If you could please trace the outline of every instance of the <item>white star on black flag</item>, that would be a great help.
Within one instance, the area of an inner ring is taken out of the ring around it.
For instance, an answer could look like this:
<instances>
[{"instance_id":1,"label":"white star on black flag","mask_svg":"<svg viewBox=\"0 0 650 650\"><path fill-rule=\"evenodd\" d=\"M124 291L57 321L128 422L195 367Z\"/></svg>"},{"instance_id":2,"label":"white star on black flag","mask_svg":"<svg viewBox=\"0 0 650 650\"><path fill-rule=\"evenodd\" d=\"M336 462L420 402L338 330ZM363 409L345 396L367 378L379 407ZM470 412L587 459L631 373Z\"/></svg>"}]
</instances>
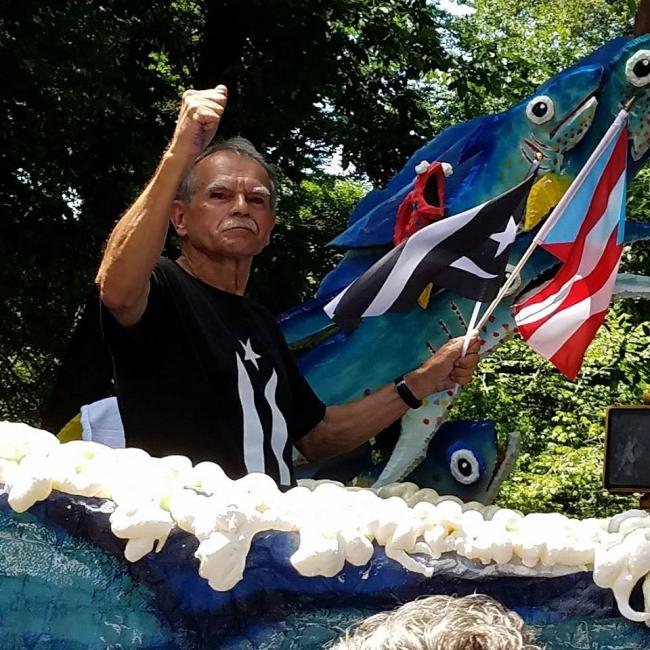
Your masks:
<instances>
[{"instance_id":1,"label":"white star on black flag","mask_svg":"<svg viewBox=\"0 0 650 650\"><path fill-rule=\"evenodd\" d=\"M535 180L538 165L536 163L524 181L498 197L466 211L440 220L420 230L389 252L324 307L326 312L344 331L352 331L362 317L381 315L389 311L408 311L414 307L419 296L429 283L446 288L465 297L481 302L493 300L502 284L511 246L515 239L517 226L523 215L528 195Z\"/></svg>"}]
</instances>

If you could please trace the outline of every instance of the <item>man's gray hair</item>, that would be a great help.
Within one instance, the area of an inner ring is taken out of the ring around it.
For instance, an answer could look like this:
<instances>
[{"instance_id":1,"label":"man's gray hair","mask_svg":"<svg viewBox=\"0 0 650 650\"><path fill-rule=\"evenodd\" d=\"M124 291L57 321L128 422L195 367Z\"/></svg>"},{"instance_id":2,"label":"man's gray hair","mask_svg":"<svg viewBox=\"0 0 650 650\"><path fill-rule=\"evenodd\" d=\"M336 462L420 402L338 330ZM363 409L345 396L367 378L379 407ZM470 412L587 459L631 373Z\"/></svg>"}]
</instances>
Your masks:
<instances>
[{"instance_id":1,"label":"man's gray hair","mask_svg":"<svg viewBox=\"0 0 650 650\"><path fill-rule=\"evenodd\" d=\"M176 199L185 202L191 201L195 191L196 179L194 171L195 167L200 161L221 151L226 151L249 157L258 163L265 171L269 179L269 186L271 207L275 210L277 201L276 176L273 168L249 140L238 135L229 139L216 142L205 149L194 161L192 165L182 180L176 194Z\"/></svg>"},{"instance_id":2,"label":"man's gray hair","mask_svg":"<svg viewBox=\"0 0 650 650\"><path fill-rule=\"evenodd\" d=\"M485 595L475 594L459 598L443 595L427 597L407 603L396 610L377 614L366 619L334 644L330 646L330 650L542 650L539 646L530 644L530 634L523 621L516 613L508 610L495 600Z\"/></svg>"}]
</instances>

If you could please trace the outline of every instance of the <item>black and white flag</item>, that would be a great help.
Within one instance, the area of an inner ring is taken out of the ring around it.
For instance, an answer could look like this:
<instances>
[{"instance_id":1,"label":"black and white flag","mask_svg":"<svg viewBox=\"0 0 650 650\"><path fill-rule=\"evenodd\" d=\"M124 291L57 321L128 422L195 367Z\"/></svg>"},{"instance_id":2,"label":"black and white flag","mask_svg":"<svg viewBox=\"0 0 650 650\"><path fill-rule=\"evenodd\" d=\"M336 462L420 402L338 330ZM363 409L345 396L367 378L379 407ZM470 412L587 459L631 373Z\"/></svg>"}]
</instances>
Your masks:
<instances>
[{"instance_id":1,"label":"black and white flag","mask_svg":"<svg viewBox=\"0 0 650 650\"><path fill-rule=\"evenodd\" d=\"M526 179L505 193L476 207L433 223L421 229L389 252L325 306L326 313L345 331L352 332L362 317L381 315L389 311L407 311L413 308L424 289L431 283L480 302L490 301L496 296L502 284L511 246L515 239L518 225L524 213L527 198L536 176L537 164Z\"/></svg>"}]
</instances>

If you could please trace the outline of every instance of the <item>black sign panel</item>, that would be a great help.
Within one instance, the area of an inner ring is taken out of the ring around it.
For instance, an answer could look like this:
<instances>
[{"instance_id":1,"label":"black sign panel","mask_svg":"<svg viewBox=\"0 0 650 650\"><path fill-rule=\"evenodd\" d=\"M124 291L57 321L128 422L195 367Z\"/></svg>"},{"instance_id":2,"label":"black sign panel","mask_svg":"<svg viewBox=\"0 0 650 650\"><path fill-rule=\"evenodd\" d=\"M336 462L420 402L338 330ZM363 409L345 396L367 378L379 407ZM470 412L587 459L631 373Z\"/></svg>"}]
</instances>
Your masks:
<instances>
[{"instance_id":1,"label":"black sign panel","mask_svg":"<svg viewBox=\"0 0 650 650\"><path fill-rule=\"evenodd\" d=\"M604 478L605 488L612 492L650 492L650 406L634 406L608 407L606 419L605 458Z\"/></svg>"}]
</instances>

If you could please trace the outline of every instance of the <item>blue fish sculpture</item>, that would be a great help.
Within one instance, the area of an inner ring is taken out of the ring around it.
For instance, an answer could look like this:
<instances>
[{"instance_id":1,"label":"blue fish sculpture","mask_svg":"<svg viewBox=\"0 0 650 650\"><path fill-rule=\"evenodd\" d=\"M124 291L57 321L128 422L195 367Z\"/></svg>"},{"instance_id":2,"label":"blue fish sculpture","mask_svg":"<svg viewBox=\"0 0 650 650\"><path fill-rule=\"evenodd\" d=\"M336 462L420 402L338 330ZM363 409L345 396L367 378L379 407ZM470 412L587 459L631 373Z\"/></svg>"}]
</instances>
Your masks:
<instances>
[{"instance_id":1,"label":"blue fish sculpture","mask_svg":"<svg viewBox=\"0 0 650 650\"><path fill-rule=\"evenodd\" d=\"M457 420L444 423L429 443L425 458L404 480L420 488L434 489L439 495L453 495L466 502L476 501L486 505L493 502L500 485L513 468L518 453L520 438L518 432L509 432L503 450L499 449L496 427L493 421L469 421ZM352 453L321 464L299 466L295 468L296 478L301 479L329 479L356 485L367 486L374 483L386 465L386 460L376 462L374 458L383 456L381 444L365 445Z\"/></svg>"},{"instance_id":2,"label":"blue fish sculpture","mask_svg":"<svg viewBox=\"0 0 650 650\"><path fill-rule=\"evenodd\" d=\"M563 172L570 178L575 177L603 136L608 126L619 111L628 101L633 100L629 112L628 125L630 142L628 161L628 175L632 178L645 163L650 145L650 95L647 91L650 83L650 36L645 35L632 39L617 39L588 58L605 55L612 49L611 62L605 66L600 90L595 94L598 101L594 118L591 126L566 162Z\"/></svg>"},{"instance_id":3,"label":"blue fish sculpture","mask_svg":"<svg viewBox=\"0 0 650 650\"><path fill-rule=\"evenodd\" d=\"M332 241L333 245L344 248L361 248L391 244L397 208L405 196L413 187L416 165L423 160L439 160L448 162L456 169L445 185L446 214L456 214L502 193L514 185L513 179L523 180L538 151L554 152L542 161L541 171L561 171L564 155L582 139L592 124L597 106L595 94L602 81L603 69L601 65L585 65L569 70L540 87L535 94L500 114L478 117L466 123L448 129L418 150L384 190L372 192L362 199L351 215L349 227ZM534 112L543 110L544 115L539 117Z\"/></svg>"},{"instance_id":4,"label":"blue fish sculpture","mask_svg":"<svg viewBox=\"0 0 650 650\"><path fill-rule=\"evenodd\" d=\"M350 216L347 229L332 241L332 245L348 250L344 258L321 284L318 296L327 296L345 287L376 261L392 245L397 209L413 186L416 166L421 160L450 162L455 169L445 186L445 215L456 214L504 192L524 179L534 157L541 157L540 172L555 182L561 178L563 191L580 169L602 137L620 109L633 96L636 100L630 111L629 130L631 139L629 173L632 178L646 160L650 138L650 99L647 92L650 79L645 68L650 46L650 34L634 38L622 37L612 41L540 87L534 94L499 115L482 116L445 130L416 152L383 190L374 190L361 200Z\"/></svg>"},{"instance_id":5,"label":"blue fish sculpture","mask_svg":"<svg viewBox=\"0 0 650 650\"><path fill-rule=\"evenodd\" d=\"M629 118L630 160L628 182L648 159L650 112L650 74L644 74L650 60L650 34L635 38L619 37L543 86L533 95L500 115L481 117L445 131L415 154L384 191L372 192L361 201L351 216L348 228L333 244L352 249L323 281L317 298L280 316L280 323L291 347L299 354L300 367L316 392L328 404L344 403L376 389L425 361L431 348L438 348L450 337L464 335L474 303L444 290L433 294L425 308L417 307L405 314L389 313L377 318L364 319L351 335L341 333L321 309L339 289L348 285L390 248L397 208L412 186L415 165L423 159L448 160L457 168L446 190L448 215L497 195L523 178L534 155L539 153L548 178L572 178L585 162L621 107L635 97ZM451 407L455 395L451 392L429 396L420 409L408 411L401 421L401 433L391 457L377 480L377 486L403 479L426 458L429 442ZM485 341L480 354L488 354L516 331L511 309L514 302L549 276L558 261L539 249L528 263L512 292L499 306L481 333ZM625 277L618 283L616 293L648 296L650 279ZM626 242L650 238L650 225L627 224ZM517 261L531 242L531 234L523 233L514 244L510 260Z\"/></svg>"},{"instance_id":6,"label":"blue fish sculpture","mask_svg":"<svg viewBox=\"0 0 650 650\"><path fill-rule=\"evenodd\" d=\"M440 451L436 454L428 453L426 458L404 479L420 487L431 487L441 495L455 495L465 502L476 501L485 504L492 503L502 482L512 470L518 453L520 437L517 431L509 433L500 459L497 455L497 434L494 422L486 420L474 422L458 421L445 422L440 428L429 444L429 451L433 445Z\"/></svg>"}]
</instances>

